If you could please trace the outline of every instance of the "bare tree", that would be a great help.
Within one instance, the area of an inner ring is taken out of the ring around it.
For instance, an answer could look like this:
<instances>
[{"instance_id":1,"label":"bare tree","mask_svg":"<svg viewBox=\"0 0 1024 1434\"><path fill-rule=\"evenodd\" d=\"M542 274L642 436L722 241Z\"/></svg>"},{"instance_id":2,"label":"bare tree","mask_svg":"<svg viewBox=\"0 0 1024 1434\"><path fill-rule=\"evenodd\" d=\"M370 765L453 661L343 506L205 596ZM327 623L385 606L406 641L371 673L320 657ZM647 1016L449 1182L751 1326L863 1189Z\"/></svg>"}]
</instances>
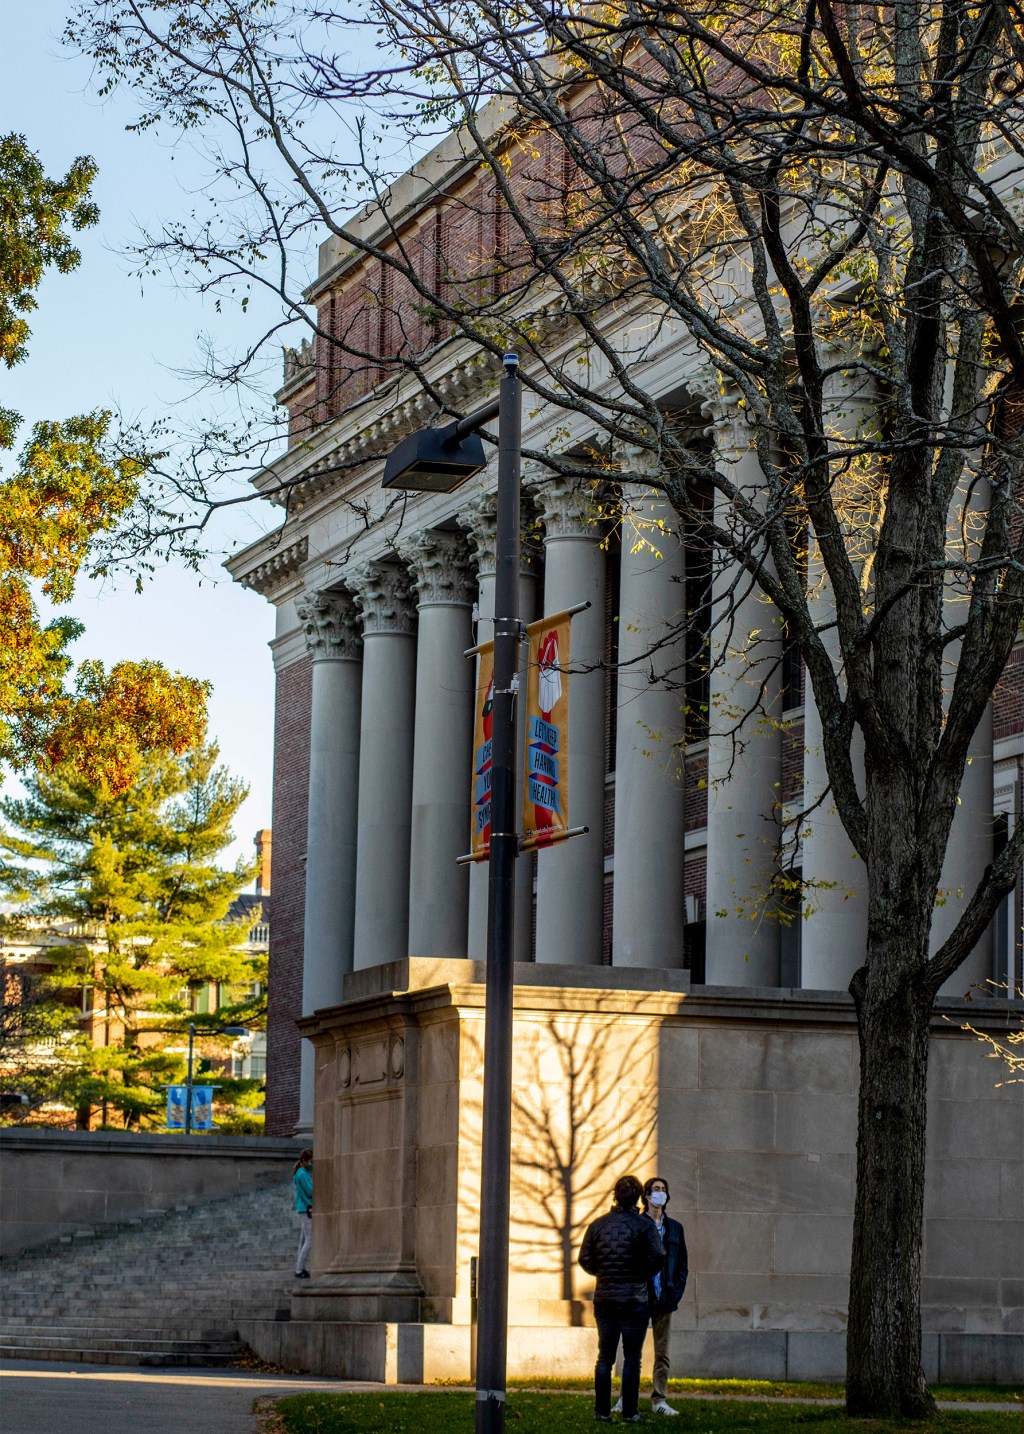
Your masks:
<instances>
[{"instance_id":1,"label":"bare tree","mask_svg":"<svg viewBox=\"0 0 1024 1434\"><path fill-rule=\"evenodd\" d=\"M1024 613L1024 343L1019 296L1024 260L1021 208L1024 37L1019 10L1004 1L896 0L887 7L819 0L789 3L519 0L515 3L368 0L358 15L333 4L82 0L72 31L110 81L130 84L144 103L142 123L197 128L220 143L220 173L246 195L230 241L211 223L154 237L143 258L183 264L207 286L264 286L315 337L318 387L304 422L322 423L374 384L414 380L448 413L453 409L428 360L440 344L465 342L492 355L515 346L536 399L595 435L585 451L532 453L551 472L629 478L627 453L650 452L686 529L738 575L731 593L755 584L786 622L821 715L827 769L838 814L867 871L868 943L853 983L861 1043L857 1183L848 1340L848 1409L855 1414L929 1416L934 1408L922 1371L919 1299L929 1023L936 993L976 944L1022 865L1024 825L989 864L953 930L932 950L933 911L970 743L1007 661ZM763 479L752 490L707 451L700 394L649 385L644 361L668 330L745 416ZM420 214L437 204L438 228L412 227L390 203L382 151L395 133L415 138L457 124L470 162L458 190L424 194ZM359 303L310 307L295 281L294 258L313 228L362 260ZM383 33L379 65L345 63L344 49L361 27ZM377 224L351 222L355 204L378 204ZM358 108L346 152L332 138ZM862 741L861 781L851 752Z\"/></svg>"}]
</instances>

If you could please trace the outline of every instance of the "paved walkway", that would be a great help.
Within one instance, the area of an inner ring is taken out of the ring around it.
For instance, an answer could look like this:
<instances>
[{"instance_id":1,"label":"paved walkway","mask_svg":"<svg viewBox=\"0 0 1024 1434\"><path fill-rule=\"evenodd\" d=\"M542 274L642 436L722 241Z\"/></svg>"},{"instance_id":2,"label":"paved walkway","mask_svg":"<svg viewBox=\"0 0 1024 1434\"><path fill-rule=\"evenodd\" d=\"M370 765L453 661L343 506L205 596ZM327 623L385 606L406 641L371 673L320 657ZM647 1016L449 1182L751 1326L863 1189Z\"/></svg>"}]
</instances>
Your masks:
<instances>
[{"instance_id":1,"label":"paved walkway","mask_svg":"<svg viewBox=\"0 0 1024 1434\"><path fill-rule=\"evenodd\" d=\"M256 1399L306 1391L383 1390L384 1385L219 1369L132 1368L39 1361L0 1361L0 1434L156 1434L194 1434L198 1430L210 1430L220 1434L257 1434L257 1421L252 1409ZM939 1400L940 1408L985 1411L1020 1411L1020 1403L955 1403ZM673 1400L710 1397L708 1395L671 1395ZM759 1403L757 1396L723 1396ZM819 1402L785 1399L779 1403Z\"/></svg>"},{"instance_id":2,"label":"paved walkway","mask_svg":"<svg viewBox=\"0 0 1024 1434\"><path fill-rule=\"evenodd\" d=\"M257 1398L315 1390L359 1389L377 1387L349 1382L251 1373L228 1369L135 1368L39 1361L0 1361L0 1431L4 1434L145 1434L194 1434L201 1429L223 1434L256 1434L257 1424L252 1405Z\"/></svg>"}]
</instances>

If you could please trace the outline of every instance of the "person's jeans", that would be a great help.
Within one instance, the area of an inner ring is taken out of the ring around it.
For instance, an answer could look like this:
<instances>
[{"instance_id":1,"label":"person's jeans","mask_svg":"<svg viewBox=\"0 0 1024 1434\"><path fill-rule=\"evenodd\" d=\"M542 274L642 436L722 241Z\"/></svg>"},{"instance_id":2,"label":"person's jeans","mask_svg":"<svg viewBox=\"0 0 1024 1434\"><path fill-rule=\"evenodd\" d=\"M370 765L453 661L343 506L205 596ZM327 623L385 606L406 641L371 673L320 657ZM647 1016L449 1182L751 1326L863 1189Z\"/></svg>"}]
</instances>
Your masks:
<instances>
[{"instance_id":1,"label":"person's jeans","mask_svg":"<svg viewBox=\"0 0 1024 1434\"><path fill-rule=\"evenodd\" d=\"M595 1370L595 1416L609 1416L611 1411L611 1378L620 1339L623 1347L622 1390L622 1412L625 1419L637 1413L640 1379L641 1354L649 1320L647 1303L612 1301L595 1302L594 1310L598 1331L598 1354Z\"/></svg>"},{"instance_id":2,"label":"person's jeans","mask_svg":"<svg viewBox=\"0 0 1024 1434\"><path fill-rule=\"evenodd\" d=\"M668 1387L668 1378L670 1369L669 1346L672 1314L668 1313L652 1317L652 1329L654 1349L653 1384L652 1401L667 1401Z\"/></svg>"},{"instance_id":3,"label":"person's jeans","mask_svg":"<svg viewBox=\"0 0 1024 1434\"><path fill-rule=\"evenodd\" d=\"M310 1251L312 1230L312 1219L310 1213L296 1212L295 1217L299 1232L299 1238L295 1269L297 1275L302 1274L305 1270Z\"/></svg>"}]
</instances>

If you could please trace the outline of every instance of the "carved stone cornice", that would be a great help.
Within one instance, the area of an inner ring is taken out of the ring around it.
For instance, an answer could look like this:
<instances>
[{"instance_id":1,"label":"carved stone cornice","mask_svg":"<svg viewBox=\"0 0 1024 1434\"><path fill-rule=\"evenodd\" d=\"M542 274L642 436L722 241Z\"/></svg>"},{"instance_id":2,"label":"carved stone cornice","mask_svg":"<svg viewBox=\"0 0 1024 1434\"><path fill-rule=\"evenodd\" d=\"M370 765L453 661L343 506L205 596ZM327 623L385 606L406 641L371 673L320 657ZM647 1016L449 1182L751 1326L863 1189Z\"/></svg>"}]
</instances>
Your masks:
<instances>
[{"instance_id":1,"label":"carved stone cornice","mask_svg":"<svg viewBox=\"0 0 1024 1434\"><path fill-rule=\"evenodd\" d=\"M267 596L296 577L308 555L308 537L303 537L296 542L286 547L279 548L255 567L237 579L241 585Z\"/></svg>"},{"instance_id":2,"label":"carved stone cornice","mask_svg":"<svg viewBox=\"0 0 1024 1434\"><path fill-rule=\"evenodd\" d=\"M598 542L603 535L600 523L600 515L594 501L593 483L557 477L546 481L532 489L532 495L544 527L544 542L569 538L589 538Z\"/></svg>"},{"instance_id":3,"label":"carved stone cornice","mask_svg":"<svg viewBox=\"0 0 1024 1434\"><path fill-rule=\"evenodd\" d=\"M421 532L399 547L400 554L411 570L416 584L419 606L440 605L469 606L471 602L471 587L472 579L468 541L463 534L429 529Z\"/></svg>"},{"instance_id":4,"label":"carved stone cornice","mask_svg":"<svg viewBox=\"0 0 1024 1434\"><path fill-rule=\"evenodd\" d=\"M377 560L368 562L345 576L353 590L362 615L363 637L378 634L414 635L416 630L416 601L415 586L407 569L398 563Z\"/></svg>"},{"instance_id":5,"label":"carved stone cornice","mask_svg":"<svg viewBox=\"0 0 1024 1434\"><path fill-rule=\"evenodd\" d=\"M275 503L305 504L318 494L342 482L363 462L382 461L401 439L417 429L441 425L450 420L450 411L466 411L480 396L480 391L494 376L473 360L456 365L433 384L434 395L421 390L406 399L393 402L363 428L349 438L328 448L283 489L267 496ZM371 395L374 402L387 404L389 395L386 385Z\"/></svg>"},{"instance_id":6,"label":"carved stone cornice","mask_svg":"<svg viewBox=\"0 0 1024 1434\"><path fill-rule=\"evenodd\" d=\"M354 600L348 592L323 591L309 594L296 605L296 611L304 631L308 651L314 661L331 660L360 660L362 649L362 639L358 614Z\"/></svg>"}]
</instances>

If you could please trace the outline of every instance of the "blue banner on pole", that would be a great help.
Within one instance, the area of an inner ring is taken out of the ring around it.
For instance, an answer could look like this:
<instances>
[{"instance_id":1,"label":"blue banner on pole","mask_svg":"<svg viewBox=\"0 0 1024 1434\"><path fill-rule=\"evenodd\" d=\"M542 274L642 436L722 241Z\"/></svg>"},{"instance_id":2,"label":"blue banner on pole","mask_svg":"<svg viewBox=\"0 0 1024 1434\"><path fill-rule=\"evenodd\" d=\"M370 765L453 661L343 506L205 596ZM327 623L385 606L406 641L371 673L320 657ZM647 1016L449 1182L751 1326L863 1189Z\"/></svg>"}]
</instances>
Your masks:
<instances>
[{"instance_id":1,"label":"blue banner on pole","mask_svg":"<svg viewBox=\"0 0 1024 1434\"><path fill-rule=\"evenodd\" d=\"M193 1086L192 1093L192 1116L191 1125L193 1130L207 1130L213 1128L213 1113L212 1106L213 1086Z\"/></svg>"},{"instance_id":2,"label":"blue banner on pole","mask_svg":"<svg viewBox=\"0 0 1024 1434\"><path fill-rule=\"evenodd\" d=\"M166 1124L169 1129L184 1129L188 1090L184 1084L179 1086L169 1086L167 1092L167 1109Z\"/></svg>"}]
</instances>

